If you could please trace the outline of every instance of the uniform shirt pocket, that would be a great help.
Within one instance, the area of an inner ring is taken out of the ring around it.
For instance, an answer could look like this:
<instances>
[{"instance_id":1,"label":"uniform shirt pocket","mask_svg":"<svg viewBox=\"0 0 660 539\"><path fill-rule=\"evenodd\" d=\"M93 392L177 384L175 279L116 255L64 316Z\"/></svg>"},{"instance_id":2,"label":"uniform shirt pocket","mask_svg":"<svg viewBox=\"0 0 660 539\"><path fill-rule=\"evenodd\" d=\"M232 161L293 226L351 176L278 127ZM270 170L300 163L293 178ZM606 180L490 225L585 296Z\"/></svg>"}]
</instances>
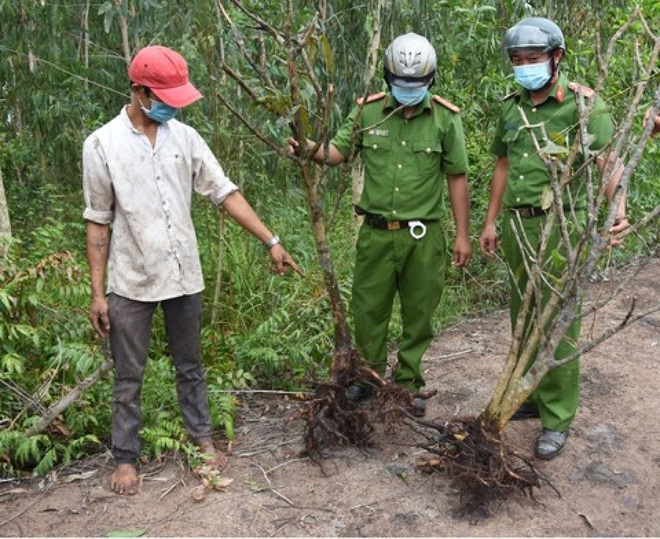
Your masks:
<instances>
[{"instance_id":1,"label":"uniform shirt pocket","mask_svg":"<svg viewBox=\"0 0 660 539\"><path fill-rule=\"evenodd\" d=\"M442 159L443 149L441 143L436 140L418 140L413 143L413 153L420 176L426 177L440 174L442 169Z\"/></svg>"},{"instance_id":2,"label":"uniform shirt pocket","mask_svg":"<svg viewBox=\"0 0 660 539\"><path fill-rule=\"evenodd\" d=\"M392 142L390 138L382 136L370 135L365 135L362 142L362 155L365 165L365 169L369 171L371 175L378 177L383 177L390 169L391 152Z\"/></svg>"}]
</instances>

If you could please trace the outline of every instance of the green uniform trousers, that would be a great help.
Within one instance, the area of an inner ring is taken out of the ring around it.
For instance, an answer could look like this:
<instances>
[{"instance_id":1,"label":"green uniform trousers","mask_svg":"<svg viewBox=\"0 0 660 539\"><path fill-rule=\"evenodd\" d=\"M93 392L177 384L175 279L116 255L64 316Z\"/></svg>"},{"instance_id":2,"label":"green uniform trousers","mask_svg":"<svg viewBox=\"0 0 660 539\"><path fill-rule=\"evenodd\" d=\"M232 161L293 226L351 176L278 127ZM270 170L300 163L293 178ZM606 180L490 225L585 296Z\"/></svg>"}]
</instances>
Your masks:
<instances>
[{"instance_id":1,"label":"green uniform trousers","mask_svg":"<svg viewBox=\"0 0 660 539\"><path fill-rule=\"evenodd\" d=\"M527 401L538 406L540 416L543 427L557 431L567 431L577 412L579 397L580 367L577 359L548 372ZM547 217L522 218L519 223L515 213L506 210L502 236L502 246L507 264L514 274L509 276L511 291L510 309L511 327L515 330L522 299L528 279L523 262L523 257L515 237L514 229L518 230L519 238L526 238L531 248L538 249L541 233ZM555 352L555 359L561 359L569 356L576 352L581 326L580 320L576 320L569 327ZM563 269L550 259L552 251L556 249L559 243L558 227L555 227L548 244L544 265L546 274L560 276ZM546 285L543 289L542 305L546 304L552 291ZM584 219L584 212L576 212L579 220ZM527 328L532 322L529 316L525 322ZM533 356L528 367L535 361Z\"/></svg>"},{"instance_id":2,"label":"green uniform trousers","mask_svg":"<svg viewBox=\"0 0 660 539\"><path fill-rule=\"evenodd\" d=\"M409 228L395 231L376 229L365 223L359 231L352 292L352 307L354 319L356 343L359 351L368 364L381 375L385 374L387 363L387 336L395 295L399 294L403 332L398 354L398 362L392 374L395 384L414 390L425 385L421 367L421 360L435 335L432 323L432 316L439 303L443 291L446 257L444 232L439 222L429 222L427 226L427 234L422 238L416 239L411 236Z\"/></svg>"}]
</instances>

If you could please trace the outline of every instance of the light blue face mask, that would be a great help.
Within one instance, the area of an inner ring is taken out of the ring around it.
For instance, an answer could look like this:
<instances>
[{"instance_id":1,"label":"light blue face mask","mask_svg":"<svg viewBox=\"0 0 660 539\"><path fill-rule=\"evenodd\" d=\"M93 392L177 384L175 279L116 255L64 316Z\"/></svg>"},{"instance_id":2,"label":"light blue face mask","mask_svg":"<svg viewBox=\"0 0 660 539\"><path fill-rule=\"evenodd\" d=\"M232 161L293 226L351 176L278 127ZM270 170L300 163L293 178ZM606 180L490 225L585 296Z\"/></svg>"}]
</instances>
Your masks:
<instances>
[{"instance_id":1,"label":"light blue face mask","mask_svg":"<svg viewBox=\"0 0 660 539\"><path fill-rule=\"evenodd\" d=\"M151 107L150 109L146 109L140 101L141 108L147 116L152 120L159 123L165 123L170 120L175 116L179 109L170 106L164 103L155 101L150 99Z\"/></svg>"},{"instance_id":2,"label":"light blue face mask","mask_svg":"<svg viewBox=\"0 0 660 539\"><path fill-rule=\"evenodd\" d=\"M531 64L513 67L515 79L521 86L531 91L539 90L545 86L551 77L549 70L550 64L550 60L543 63Z\"/></svg>"},{"instance_id":3,"label":"light blue face mask","mask_svg":"<svg viewBox=\"0 0 660 539\"><path fill-rule=\"evenodd\" d=\"M409 88L392 85L391 90L392 95L398 103L404 106L415 106L421 102L425 97L429 89L425 86L414 88Z\"/></svg>"}]
</instances>

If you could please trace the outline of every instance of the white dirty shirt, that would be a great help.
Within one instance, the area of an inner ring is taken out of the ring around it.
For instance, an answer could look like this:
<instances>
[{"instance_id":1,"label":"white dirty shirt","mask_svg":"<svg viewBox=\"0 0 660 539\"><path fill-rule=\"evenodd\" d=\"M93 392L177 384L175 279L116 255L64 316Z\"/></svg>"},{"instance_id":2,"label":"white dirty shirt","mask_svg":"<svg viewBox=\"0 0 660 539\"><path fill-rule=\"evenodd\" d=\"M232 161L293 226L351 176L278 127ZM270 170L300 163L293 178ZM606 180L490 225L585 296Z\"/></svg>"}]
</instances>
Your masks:
<instances>
[{"instance_id":1,"label":"white dirty shirt","mask_svg":"<svg viewBox=\"0 0 660 539\"><path fill-rule=\"evenodd\" d=\"M151 146L147 136L134 128L124 107L119 115L90 135L83 144L83 187L85 206L83 219L100 224L112 224L112 232L109 254L107 291L138 301L157 301L201 292L204 286L196 236L191 216L192 190L220 205L226 197L239 189L225 175L222 168L208 146L195 129L174 119L159 125L155 147Z\"/></svg>"}]
</instances>

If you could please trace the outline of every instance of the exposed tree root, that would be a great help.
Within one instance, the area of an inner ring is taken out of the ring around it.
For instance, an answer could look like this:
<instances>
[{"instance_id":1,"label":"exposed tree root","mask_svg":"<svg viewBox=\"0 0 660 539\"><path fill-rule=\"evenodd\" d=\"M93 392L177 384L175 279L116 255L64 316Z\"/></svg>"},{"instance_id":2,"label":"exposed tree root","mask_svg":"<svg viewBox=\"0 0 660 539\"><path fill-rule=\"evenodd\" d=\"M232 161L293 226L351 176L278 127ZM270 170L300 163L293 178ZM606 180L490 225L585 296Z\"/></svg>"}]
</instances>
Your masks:
<instances>
[{"instance_id":1,"label":"exposed tree root","mask_svg":"<svg viewBox=\"0 0 660 539\"><path fill-rule=\"evenodd\" d=\"M521 492L535 501L534 490L545 483L559 493L535 465L533 460L509 450L499 434L480 417L455 420L441 425L423 421L419 423L439 431L441 437L421 446L436 456L421 464L420 469L428 471L438 471L451 477L453 485L460 493L460 511L471 516L477 513L488 514L493 503L507 498L515 492Z\"/></svg>"},{"instance_id":2,"label":"exposed tree root","mask_svg":"<svg viewBox=\"0 0 660 539\"><path fill-rule=\"evenodd\" d=\"M414 411L413 398L418 397L426 399L436 393L413 393L386 380L354 358L349 368L335 373L331 381L313 382L314 389L306 407L297 415L306 422L305 433L305 448L302 453L317 461L323 457L323 450L336 445L352 445L362 449L371 445L371 436L374 431L372 412L358 403L353 402L348 396L347 389L357 382L369 389L371 394L378 400L377 418L391 425L405 417L413 417Z\"/></svg>"}]
</instances>

